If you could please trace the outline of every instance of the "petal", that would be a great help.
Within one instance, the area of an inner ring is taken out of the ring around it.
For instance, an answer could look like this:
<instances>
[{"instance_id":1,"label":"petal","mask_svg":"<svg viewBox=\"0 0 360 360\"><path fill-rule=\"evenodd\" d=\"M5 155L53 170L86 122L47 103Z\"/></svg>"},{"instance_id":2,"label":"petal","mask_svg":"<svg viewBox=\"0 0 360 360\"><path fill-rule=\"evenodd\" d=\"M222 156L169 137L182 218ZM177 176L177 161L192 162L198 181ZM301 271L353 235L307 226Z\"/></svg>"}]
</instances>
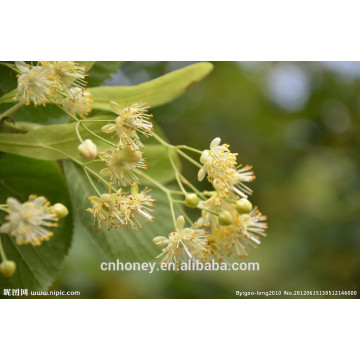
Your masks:
<instances>
[{"instance_id":1,"label":"petal","mask_svg":"<svg viewBox=\"0 0 360 360\"><path fill-rule=\"evenodd\" d=\"M185 223L185 220L183 216L181 215L180 215L177 220L176 223L176 230L181 231L182 231Z\"/></svg>"},{"instance_id":2,"label":"petal","mask_svg":"<svg viewBox=\"0 0 360 360\"><path fill-rule=\"evenodd\" d=\"M10 228L10 222L6 223L4 223L0 228L0 233L9 233L11 229Z\"/></svg>"},{"instance_id":3,"label":"petal","mask_svg":"<svg viewBox=\"0 0 360 360\"><path fill-rule=\"evenodd\" d=\"M99 198L95 196L92 196L88 198L88 199L92 205L97 204L97 205L101 204L101 202Z\"/></svg>"},{"instance_id":4,"label":"petal","mask_svg":"<svg viewBox=\"0 0 360 360\"><path fill-rule=\"evenodd\" d=\"M156 245L164 243L168 243L168 239L166 237L162 236L158 236L154 238L153 237L153 241Z\"/></svg>"},{"instance_id":5,"label":"petal","mask_svg":"<svg viewBox=\"0 0 360 360\"><path fill-rule=\"evenodd\" d=\"M116 127L114 124L108 124L104 125L101 129L102 131L106 133L110 133L115 131Z\"/></svg>"},{"instance_id":6,"label":"petal","mask_svg":"<svg viewBox=\"0 0 360 360\"><path fill-rule=\"evenodd\" d=\"M6 201L7 205L8 205L10 210L12 211L16 211L21 207L21 203L16 199L12 197L9 197Z\"/></svg>"},{"instance_id":7,"label":"petal","mask_svg":"<svg viewBox=\"0 0 360 360\"><path fill-rule=\"evenodd\" d=\"M109 176L110 172L110 168L108 167L105 168L101 170L100 169L99 175L102 176Z\"/></svg>"},{"instance_id":8,"label":"petal","mask_svg":"<svg viewBox=\"0 0 360 360\"><path fill-rule=\"evenodd\" d=\"M99 151L98 156L100 159L105 161L109 159L110 155L106 152L100 152Z\"/></svg>"},{"instance_id":9,"label":"petal","mask_svg":"<svg viewBox=\"0 0 360 360\"><path fill-rule=\"evenodd\" d=\"M16 66L20 71L22 73L29 71L29 67L27 65L24 61L15 61L15 64Z\"/></svg>"},{"instance_id":10,"label":"petal","mask_svg":"<svg viewBox=\"0 0 360 360\"><path fill-rule=\"evenodd\" d=\"M133 183L135 184L132 184L131 189L131 194L132 196L136 196L138 193L138 187L137 183Z\"/></svg>"},{"instance_id":11,"label":"petal","mask_svg":"<svg viewBox=\"0 0 360 360\"><path fill-rule=\"evenodd\" d=\"M119 104L113 101L110 101L109 103L111 110L115 113L119 115L121 115L121 110L122 110Z\"/></svg>"},{"instance_id":12,"label":"petal","mask_svg":"<svg viewBox=\"0 0 360 360\"><path fill-rule=\"evenodd\" d=\"M206 172L204 168L204 167L200 169L198 173L198 181L202 181L204 179Z\"/></svg>"},{"instance_id":13,"label":"petal","mask_svg":"<svg viewBox=\"0 0 360 360\"><path fill-rule=\"evenodd\" d=\"M201 155L200 160L201 163L204 164L208 161L209 157L209 152L208 150L204 150Z\"/></svg>"},{"instance_id":14,"label":"petal","mask_svg":"<svg viewBox=\"0 0 360 360\"><path fill-rule=\"evenodd\" d=\"M211 150L215 149L220 144L221 140L218 136L217 138L216 138L211 142L210 147Z\"/></svg>"}]
</instances>

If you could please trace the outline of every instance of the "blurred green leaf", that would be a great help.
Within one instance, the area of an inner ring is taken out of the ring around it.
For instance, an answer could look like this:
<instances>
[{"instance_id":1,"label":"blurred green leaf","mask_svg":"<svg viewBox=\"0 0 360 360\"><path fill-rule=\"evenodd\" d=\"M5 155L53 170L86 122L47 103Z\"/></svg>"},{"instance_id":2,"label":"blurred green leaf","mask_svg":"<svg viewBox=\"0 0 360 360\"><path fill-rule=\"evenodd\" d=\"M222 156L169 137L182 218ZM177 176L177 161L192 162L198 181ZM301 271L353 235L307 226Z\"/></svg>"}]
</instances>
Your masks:
<instances>
[{"instance_id":1,"label":"blurred green leaf","mask_svg":"<svg viewBox=\"0 0 360 360\"><path fill-rule=\"evenodd\" d=\"M123 61L96 61L95 63L88 72L88 78L87 76L88 86L90 87L102 85L112 74L116 72L118 68L122 65Z\"/></svg>"},{"instance_id":2,"label":"blurred green leaf","mask_svg":"<svg viewBox=\"0 0 360 360\"><path fill-rule=\"evenodd\" d=\"M37 247L30 245L17 245L14 238L3 235L3 245L8 259L17 262L17 270L13 277L7 279L0 275L0 288L5 289L9 288L38 290L45 289L51 285L60 269L71 244L72 232L72 212L67 217L59 221L59 227L54 229L54 236L48 241ZM2 154L0 158L0 203L5 203L7 198L11 196L22 202L27 201L30 194L44 195L52 204L59 202L64 204L71 210L69 195L62 175L58 166L55 162L41 161L12 155Z\"/></svg>"},{"instance_id":3,"label":"blurred green leaf","mask_svg":"<svg viewBox=\"0 0 360 360\"><path fill-rule=\"evenodd\" d=\"M144 152L144 157L147 161L147 167L146 174L152 177L161 183L167 183L174 179L174 173L172 169L168 154L165 148L161 145L149 145L145 145ZM181 162L178 155L174 152L169 152L173 159L176 165L179 170L181 169Z\"/></svg>"},{"instance_id":4,"label":"blurred green leaf","mask_svg":"<svg viewBox=\"0 0 360 360\"><path fill-rule=\"evenodd\" d=\"M3 126L5 134L6 133L26 133L32 130L38 129L42 127L43 126L36 123L28 122L18 122L14 123L10 122L4 122Z\"/></svg>"},{"instance_id":5,"label":"blurred green leaf","mask_svg":"<svg viewBox=\"0 0 360 360\"><path fill-rule=\"evenodd\" d=\"M17 82L16 73L7 67L5 66L1 66L0 64L0 95L1 97L17 86Z\"/></svg>"},{"instance_id":6,"label":"blurred green leaf","mask_svg":"<svg viewBox=\"0 0 360 360\"><path fill-rule=\"evenodd\" d=\"M15 102L14 96L15 97L17 93L17 89L15 88L16 89L9 90L0 97L0 103L4 103ZM14 85L16 86L16 82Z\"/></svg>"},{"instance_id":7,"label":"blurred green leaf","mask_svg":"<svg viewBox=\"0 0 360 360\"><path fill-rule=\"evenodd\" d=\"M38 106L36 107L32 105L22 107L10 116L15 122L24 122L43 123L54 124L67 122L69 117L60 109L54 104L48 104L44 107L45 106ZM10 108L10 104L4 103L0 105L0 114Z\"/></svg>"},{"instance_id":8,"label":"blurred green leaf","mask_svg":"<svg viewBox=\"0 0 360 360\"><path fill-rule=\"evenodd\" d=\"M75 62L86 68L87 72L89 72L92 67L93 67L96 62L97 61L77 61Z\"/></svg>"},{"instance_id":9,"label":"blurred green leaf","mask_svg":"<svg viewBox=\"0 0 360 360\"><path fill-rule=\"evenodd\" d=\"M134 103L144 101L153 107L165 104L175 99L181 95L191 87L202 79L213 69L213 64L206 62L200 62L172 72L147 82L134 86L120 86L104 87L88 88L94 98L93 109L110 111L109 102L111 100L118 102L123 106L129 106Z\"/></svg>"},{"instance_id":10,"label":"blurred green leaf","mask_svg":"<svg viewBox=\"0 0 360 360\"><path fill-rule=\"evenodd\" d=\"M113 230L109 231L105 230L99 231L94 227L90 226L93 222L93 216L84 210L91 207L87 197L95 195L85 175L81 168L69 160L63 161L65 174L68 184L73 206L74 215L84 226L88 231L89 241L93 241L97 246L110 260L133 261L155 261L154 257L161 251L153 244L152 240L155 236L162 235L166 235L172 231L173 226L168 203L165 195L157 189L153 189L152 195L157 201L154 215L155 219L153 223L147 223L140 232L125 229ZM103 188L103 192L107 192L107 188Z\"/></svg>"}]
</instances>

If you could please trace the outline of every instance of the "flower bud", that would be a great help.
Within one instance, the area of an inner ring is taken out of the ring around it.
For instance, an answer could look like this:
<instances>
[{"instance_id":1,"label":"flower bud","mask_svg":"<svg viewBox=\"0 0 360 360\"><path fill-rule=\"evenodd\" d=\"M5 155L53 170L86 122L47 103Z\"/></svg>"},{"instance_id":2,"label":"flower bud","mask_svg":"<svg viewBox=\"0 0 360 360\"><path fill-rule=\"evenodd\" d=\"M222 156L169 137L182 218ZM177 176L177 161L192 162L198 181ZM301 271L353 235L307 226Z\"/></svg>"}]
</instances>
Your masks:
<instances>
[{"instance_id":1,"label":"flower bud","mask_svg":"<svg viewBox=\"0 0 360 360\"><path fill-rule=\"evenodd\" d=\"M0 265L0 273L5 277L12 277L16 270L16 264L14 261L6 260L7 261L3 261Z\"/></svg>"},{"instance_id":2,"label":"flower bud","mask_svg":"<svg viewBox=\"0 0 360 360\"><path fill-rule=\"evenodd\" d=\"M191 194L186 194L185 199L185 204L187 207L194 208L198 205L199 201L200 201L198 197L195 193L189 193Z\"/></svg>"},{"instance_id":3,"label":"flower bud","mask_svg":"<svg viewBox=\"0 0 360 360\"><path fill-rule=\"evenodd\" d=\"M228 211L222 211L219 216L219 224L223 226L231 225L232 224L234 219L233 218L232 214Z\"/></svg>"},{"instance_id":4,"label":"flower bud","mask_svg":"<svg viewBox=\"0 0 360 360\"><path fill-rule=\"evenodd\" d=\"M60 203L57 203L52 206L53 213L54 212L58 219L61 219L67 216L69 212L66 206Z\"/></svg>"},{"instance_id":5,"label":"flower bud","mask_svg":"<svg viewBox=\"0 0 360 360\"><path fill-rule=\"evenodd\" d=\"M142 154L140 150L139 149L131 150L130 148L126 148L125 151L125 158L126 162L131 163L136 163L142 160Z\"/></svg>"},{"instance_id":6,"label":"flower bud","mask_svg":"<svg viewBox=\"0 0 360 360\"><path fill-rule=\"evenodd\" d=\"M240 214L244 214L249 213L252 209L253 208L252 204L248 199L244 198L242 198L236 202L236 208L238 213Z\"/></svg>"},{"instance_id":7,"label":"flower bud","mask_svg":"<svg viewBox=\"0 0 360 360\"><path fill-rule=\"evenodd\" d=\"M81 156L85 158L90 160L94 159L97 155L97 146L90 139L86 139L83 143L78 146L78 151L79 151Z\"/></svg>"}]
</instances>

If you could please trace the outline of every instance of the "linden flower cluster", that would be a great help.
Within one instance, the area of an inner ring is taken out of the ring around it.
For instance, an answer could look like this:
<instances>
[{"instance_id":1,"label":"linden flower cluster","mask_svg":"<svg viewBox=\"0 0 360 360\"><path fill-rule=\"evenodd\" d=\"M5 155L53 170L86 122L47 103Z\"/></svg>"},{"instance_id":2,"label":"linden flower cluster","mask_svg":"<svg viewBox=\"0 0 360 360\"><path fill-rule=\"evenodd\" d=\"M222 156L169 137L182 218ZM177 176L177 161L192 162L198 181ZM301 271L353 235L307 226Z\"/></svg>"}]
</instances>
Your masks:
<instances>
[{"instance_id":1,"label":"linden flower cluster","mask_svg":"<svg viewBox=\"0 0 360 360\"><path fill-rule=\"evenodd\" d=\"M250 247L255 247L260 244L259 235L264 236L267 225L265 222L267 216L263 216L255 206L255 209L247 197L252 194L252 190L244 183L253 181L255 177L251 166L247 166L237 165L237 154L231 153L227 144L220 145L221 141L220 138L215 138L210 145L210 149L203 151L200 161L203 165L199 172L198 177L201 182L208 173L208 181L212 183L215 191L209 192L209 198L199 202L199 207L202 208L202 216L198 219L197 223L210 229L209 241L210 251L213 255L219 259L223 259L224 254L228 256L235 252L237 256L241 257L248 256Z\"/></svg>"},{"instance_id":2,"label":"linden flower cluster","mask_svg":"<svg viewBox=\"0 0 360 360\"><path fill-rule=\"evenodd\" d=\"M151 190L147 188L139 193L137 184L135 182L131 187L131 191L128 193L124 193L120 188L116 193L102 194L98 197L94 196L89 197L89 201L93 207L86 210L92 214L93 214L94 222L97 221L98 225L98 230L102 231L103 222L108 230L114 229L129 228L129 227L136 231L141 230L147 221L153 221L153 216L151 215L154 200L149 193Z\"/></svg>"},{"instance_id":3,"label":"linden flower cluster","mask_svg":"<svg viewBox=\"0 0 360 360\"><path fill-rule=\"evenodd\" d=\"M60 105L69 113L74 116L85 118L92 109L92 105L93 101L90 93L86 88L87 82L85 81L86 73L86 69L74 62L70 61L58 61L50 62L46 61L38 62L37 65L30 65L18 60L15 64L18 74L18 83L16 99L28 106L31 102L36 106L53 102Z\"/></svg>"},{"instance_id":4,"label":"linden flower cluster","mask_svg":"<svg viewBox=\"0 0 360 360\"><path fill-rule=\"evenodd\" d=\"M119 104L113 101L110 101L111 110L118 115L113 123L107 124L102 127L103 133L115 133L111 138L117 138L117 144L107 151L99 153L99 158L105 162L106 167L99 172L101 176L109 177L112 182L121 186L130 186L134 183L139 183L138 175L142 174L142 169L146 169L146 162L143 158L140 149L144 147L140 139L139 133L147 136L151 136L153 130L152 123L147 120L153 116L147 113L149 108L145 103L135 104L129 107L121 108Z\"/></svg>"},{"instance_id":5,"label":"linden flower cluster","mask_svg":"<svg viewBox=\"0 0 360 360\"><path fill-rule=\"evenodd\" d=\"M150 189L146 188L140 192L138 186L140 182L139 177L146 168L146 161L143 157L140 148L144 148L139 135L152 136L152 123L147 120L153 116L148 114L148 108L145 103L135 104L129 107L121 108L118 103L111 101L110 106L112 110L117 116L114 121L103 126L101 130L105 133L116 133L111 137L117 139L116 143L105 151L97 152L97 146L89 139L85 140L79 147L80 155L91 160L98 156L105 166L99 173L100 178L108 178L109 192L88 198L93 207L86 210L94 215L94 224L98 223L98 230L102 230L104 224L107 229L131 228L136 231L140 230L146 223L153 220L152 212L155 200L150 195ZM130 187L130 191L126 192L121 187ZM117 185L121 189L114 189ZM94 191L98 192L95 186Z\"/></svg>"},{"instance_id":6,"label":"linden flower cluster","mask_svg":"<svg viewBox=\"0 0 360 360\"><path fill-rule=\"evenodd\" d=\"M109 134L116 140L106 151L97 152L97 146L89 139L83 141L79 147L80 154L89 160L102 162L106 165L98 172L98 179L109 186L109 192L101 194L92 182L92 186L97 195L89 198L92 207L86 210L92 214L99 231L105 226L108 230L114 229L131 228L138 232L145 223L154 220L152 216L154 201L147 188L140 192L138 188L139 178L144 176L167 195L175 230L167 236L156 236L152 241L162 248L161 254L156 257L161 259L161 263L174 264L177 271L181 263L197 260L208 261L215 259L222 261L233 253L240 257L248 256L250 248L260 245L260 235L265 236L266 219L247 198L253 192L246 184L256 179L251 166L243 166L237 163L237 154L230 152L229 145L221 143L220 138L215 138L210 145L210 149L202 151L184 145L178 146L171 145L154 133L148 108L145 103L137 103L126 108L111 100L109 107L117 116L114 120L101 128L102 132ZM143 158L141 150L144 146L139 135L152 136L168 150L169 160L173 168L180 192L171 190L142 172L146 167L146 162ZM186 160L199 167L198 180L203 181L206 175L213 187L212 191L201 192L183 176L171 156L171 151L175 151ZM201 216L195 223L189 218L183 208L179 206L180 214L176 215L174 204L179 205L179 202L190 208L198 208L201 212ZM187 154L182 149L201 154L199 163ZM130 187L130 191L123 190L122 187ZM184 200L175 199L179 194ZM195 192L187 192L186 186ZM104 142L109 143L106 139L100 137ZM185 220L190 224L185 226Z\"/></svg>"},{"instance_id":7,"label":"linden flower cluster","mask_svg":"<svg viewBox=\"0 0 360 360\"><path fill-rule=\"evenodd\" d=\"M181 215L176 222L176 230L167 237L155 237L153 240L156 245L166 245L158 257L164 255L162 262L174 264L177 270L182 263L196 259L205 261L209 261L214 258L220 261L228 261L224 259L234 253L239 257L245 257L249 255L249 250L260 244L259 236L265 236L267 226L265 222L266 218L251 203L247 198L253 192L245 183L253 181L255 177L251 166L237 165L237 154L231 153L227 144L221 144L220 138L215 138L210 145L210 149L201 152L198 176L198 180L202 181L206 175L208 180L213 186L214 190L210 191L191 193L186 193L184 204L188 207L201 209L201 217L190 227L184 229L184 219ZM184 187L179 183L180 188Z\"/></svg>"},{"instance_id":8,"label":"linden flower cluster","mask_svg":"<svg viewBox=\"0 0 360 360\"><path fill-rule=\"evenodd\" d=\"M0 226L0 233L14 237L17 245L23 245L30 244L34 246L39 246L44 241L49 241L54 234L50 229L58 226L58 220L68 215L68 209L62 204L58 203L52 206L48 200L42 196L30 195L28 201L21 203L16 199L11 197L7 199L6 204L0 205L0 210L7 212L5 219L8 221ZM7 260L2 248L2 244L0 244L3 261L0 266L0 271L3 275L8 277L12 276L16 269L16 264L12 261Z\"/></svg>"},{"instance_id":9,"label":"linden flower cluster","mask_svg":"<svg viewBox=\"0 0 360 360\"><path fill-rule=\"evenodd\" d=\"M153 242L157 245L166 245L166 247L162 249L162 253L155 258L158 258L164 256L162 262L167 263L174 263L177 265L181 262L185 262L189 259L193 259L193 254L208 253L207 242L207 233L202 229L200 229L195 226L184 228L185 220L183 216L179 216L176 223L176 231L171 233L168 238L162 236L158 236L153 239Z\"/></svg>"},{"instance_id":10,"label":"linden flower cluster","mask_svg":"<svg viewBox=\"0 0 360 360\"><path fill-rule=\"evenodd\" d=\"M247 184L255 179L251 166L238 164L237 153L232 153L228 144L221 144L221 139L217 137L211 143L209 148L203 151L184 145L171 145L154 132L149 107L145 102L134 103L130 106L123 106L113 100L108 103L113 114L113 120L104 120L103 116L87 118L92 109L92 96L86 88L86 69L79 64L69 61L42 61L34 65L18 62L7 66L19 72L16 98L20 101L3 114L4 118L25 104L43 105L55 103L76 122L74 129L79 141L78 152L87 162L81 162L70 154L63 154L81 167L94 191L94 195L88 197L91 207L86 210L93 216L93 224L99 230L131 229L138 232L145 224L154 220L154 200L148 188L139 189L141 177L151 183L166 195L174 229L168 236L156 236L153 240L154 244L162 248L158 257L162 263L174 264L177 271L183 263L191 261L228 261L228 257L234 254L239 257L249 256L250 249L260 245L260 236L266 236L266 218L247 198L253 193ZM0 226L0 232L14 237L18 245L29 244L36 246L50 239L53 233L50 229L57 226L59 219L67 214L67 209L61 204L51 205L45 198L32 195L27 202L21 203L13 198L8 198L6 204L0 206L0 210L7 212L6 222ZM168 187L143 171L148 168L142 152L144 145L141 138L150 136L159 143L167 155L178 189ZM183 175L178 164L180 157L198 168L198 181L208 180L212 187L212 191L201 191ZM0 242L0 254L3 259L0 270L3 275L11 277L17 265L6 259ZM200 214L194 222L185 211L186 207L199 210ZM93 177L108 188L104 193L93 181ZM91 139L83 139L79 127L90 134ZM95 138L107 145L99 150L94 142ZM102 164L101 170L93 166L95 162ZM199 160L189 155L188 151L196 154ZM98 122L105 125L96 128ZM93 124L91 130L86 123Z\"/></svg>"}]
</instances>

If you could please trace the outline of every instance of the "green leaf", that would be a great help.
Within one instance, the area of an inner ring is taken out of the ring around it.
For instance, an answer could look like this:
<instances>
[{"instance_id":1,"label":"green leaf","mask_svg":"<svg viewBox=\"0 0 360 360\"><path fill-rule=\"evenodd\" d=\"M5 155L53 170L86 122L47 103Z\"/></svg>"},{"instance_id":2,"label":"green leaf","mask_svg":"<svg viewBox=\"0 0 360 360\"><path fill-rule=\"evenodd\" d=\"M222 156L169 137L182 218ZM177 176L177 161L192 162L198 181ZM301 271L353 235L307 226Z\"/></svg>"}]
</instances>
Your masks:
<instances>
[{"instance_id":1,"label":"green leaf","mask_svg":"<svg viewBox=\"0 0 360 360\"><path fill-rule=\"evenodd\" d=\"M81 65L82 66L86 68L87 72L89 72L92 67L93 67L96 62L97 61L75 61L76 63Z\"/></svg>"},{"instance_id":2,"label":"green leaf","mask_svg":"<svg viewBox=\"0 0 360 360\"><path fill-rule=\"evenodd\" d=\"M102 85L104 81L111 77L112 74L116 72L123 62L121 61L97 61L91 68L88 72L89 76L87 78L89 88L90 87Z\"/></svg>"},{"instance_id":3,"label":"green leaf","mask_svg":"<svg viewBox=\"0 0 360 360\"><path fill-rule=\"evenodd\" d=\"M5 134L6 133L26 133L32 130L41 128L43 126L36 123L28 122L14 122L16 123L8 122L4 122L3 126Z\"/></svg>"},{"instance_id":4,"label":"green leaf","mask_svg":"<svg viewBox=\"0 0 360 360\"><path fill-rule=\"evenodd\" d=\"M7 93L12 89L16 88L17 84L17 80L16 73L7 67L5 66L0 65L0 93L1 97L2 95Z\"/></svg>"},{"instance_id":5,"label":"green leaf","mask_svg":"<svg viewBox=\"0 0 360 360\"><path fill-rule=\"evenodd\" d=\"M144 157L147 161L147 170L145 170L146 174L152 177L161 183L168 183L175 178L174 172L172 169L168 154L164 147L161 145L149 145L151 144L145 146L144 151ZM176 165L179 170L181 169L181 162L178 155L172 151L170 153Z\"/></svg>"},{"instance_id":6,"label":"green leaf","mask_svg":"<svg viewBox=\"0 0 360 360\"><path fill-rule=\"evenodd\" d=\"M137 232L130 229L106 230L98 231L95 226L91 226L93 222L93 216L84 210L91 207L87 197L95 195L92 188L80 167L70 161L63 161L65 174L68 184L73 206L74 215L77 221L79 220L88 231L89 240L93 241L96 245L110 260L131 261L155 261L154 257L160 253L160 249L153 244L152 240L155 236L162 235L168 235L173 229L173 225L166 196L157 189L153 189L152 196L157 200L154 214L155 218L154 223L147 223L141 231ZM107 192L107 189L103 188L103 192Z\"/></svg>"},{"instance_id":7,"label":"green leaf","mask_svg":"<svg viewBox=\"0 0 360 360\"><path fill-rule=\"evenodd\" d=\"M51 285L58 273L71 244L72 232L72 212L67 216L59 221L59 227L53 229L54 235L50 240L37 247L30 245L16 245L14 238L3 235L3 245L8 259L16 262L17 270L13 277L7 279L0 275L0 289L11 289L9 288L36 290L45 289ZM36 160L10 155L1 154L0 159L0 203L4 204L9 196L14 197L22 202L27 201L30 194L44 195L52 204L59 202L71 209L69 195L62 175L58 165L54 162ZM3 215L1 214L2 221L4 221Z\"/></svg>"},{"instance_id":8,"label":"green leaf","mask_svg":"<svg viewBox=\"0 0 360 360\"><path fill-rule=\"evenodd\" d=\"M79 142L75 132L75 127L76 123L69 123L67 124L51 125L38 127L24 134L0 133L0 151L43 160L58 160L68 158L72 158L76 161L81 163L86 162L80 155L77 149ZM146 144L144 151L144 156L147 160L148 168L146 172L160 182L170 182L174 177L174 173L167 155L167 151L163 146L152 144ZM79 128L82 139L92 139L97 145L99 151L106 151L110 146L87 132L80 126ZM100 128L107 122L90 122L86 124L90 130L97 134L99 134L111 141L111 135L102 133ZM99 162L90 166L93 170L98 171L105 165ZM180 166L179 160L177 154L172 154L174 161ZM96 119L113 119L113 116L98 116ZM18 126L17 131L28 129L24 127Z\"/></svg>"},{"instance_id":9,"label":"green leaf","mask_svg":"<svg viewBox=\"0 0 360 360\"><path fill-rule=\"evenodd\" d=\"M45 123L54 124L68 122L69 117L60 109L54 104L48 104L44 107L45 106L38 106L36 107L32 105L24 106L9 116L16 122L22 122ZM9 103L2 103L0 106L0 113L2 113L11 107Z\"/></svg>"},{"instance_id":10,"label":"green leaf","mask_svg":"<svg viewBox=\"0 0 360 360\"><path fill-rule=\"evenodd\" d=\"M202 79L213 69L213 64L206 62L200 62L172 72L150 81L134 86L95 87L89 89L94 98L93 109L104 110L110 111L109 102L111 100L118 102L123 106L128 106L134 103L144 101L154 107L168 103L180 96L191 87Z\"/></svg>"},{"instance_id":11,"label":"green leaf","mask_svg":"<svg viewBox=\"0 0 360 360\"><path fill-rule=\"evenodd\" d=\"M17 89L14 89L7 92L0 97L0 103L11 103L17 101L13 98L15 97L17 93ZM15 85L16 87L16 84Z\"/></svg>"}]
</instances>

